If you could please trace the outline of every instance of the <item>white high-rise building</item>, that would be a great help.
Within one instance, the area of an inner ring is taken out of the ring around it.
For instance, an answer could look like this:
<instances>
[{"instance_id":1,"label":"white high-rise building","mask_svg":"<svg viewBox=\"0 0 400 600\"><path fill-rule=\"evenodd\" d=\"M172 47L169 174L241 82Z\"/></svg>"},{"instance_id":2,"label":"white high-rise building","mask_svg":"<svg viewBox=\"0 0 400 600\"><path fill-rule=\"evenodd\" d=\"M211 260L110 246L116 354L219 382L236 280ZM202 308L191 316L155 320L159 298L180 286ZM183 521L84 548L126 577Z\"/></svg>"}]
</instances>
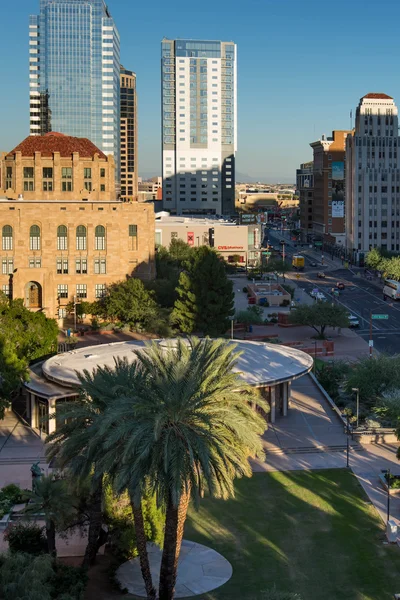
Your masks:
<instances>
[{"instance_id":1,"label":"white high-rise building","mask_svg":"<svg viewBox=\"0 0 400 600\"><path fill-rule=\"evenodd\" d=\"M348 135L346 142L346 241L348 250L353 251L355 260L363 257L359 256L374 247L395 251L400 251L400 160L399 153L400 139L398 135L398 110L392 97L382 93L369 93L360 99L356 112L356 119L354 135Z\"/></svg>"},{"instance_id":2,"label":"white high-rise building","mask_svg":"<svg viewBox=\"0 0 400 600\"><path fill-rule=\"evenodd\" d=\"M235 207L235 155L237 143L236 45L232 42L180 40L163 39L162 44L162 150L163 208L174 214L233 214Z\"/></svg>"}]
</instances>

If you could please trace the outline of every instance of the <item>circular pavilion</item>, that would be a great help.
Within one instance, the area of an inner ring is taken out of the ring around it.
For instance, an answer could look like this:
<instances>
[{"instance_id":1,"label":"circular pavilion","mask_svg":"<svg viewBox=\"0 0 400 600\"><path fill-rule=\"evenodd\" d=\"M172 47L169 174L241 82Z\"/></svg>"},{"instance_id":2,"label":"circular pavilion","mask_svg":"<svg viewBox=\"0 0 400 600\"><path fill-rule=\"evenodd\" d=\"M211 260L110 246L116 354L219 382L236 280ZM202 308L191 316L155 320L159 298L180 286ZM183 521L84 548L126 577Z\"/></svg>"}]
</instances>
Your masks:
<instances>
[{"instance_id":1,"label":"circular pavilion","mask_svg":"<svg viewBox=\"0 0 400 600\"><path fill-rule=\"evenodd\" d=\"M30 380L25 383L26 414L32 427L45 433L51 433L57 426L57 419L48 421L44 417L57 410L57 404L77 396L79 384L77 373L87 370L91 372L101 366L113 366L115 359L124 357L133 362L139 352L144 351L145 343L141 341L124 341L81 348L54 356L43 362L32 366L30 370ZM274 423L277 415L286 416L289 408L291 382L312 370L313 360L309 355L299 350L281 345L252 341L234 340L231 342L241 354L235 369L247 383L261 389L263 396L268 400L270 407L269 420ZM159 340L158 342L167 348L175 340Z\"/></svg>"}]
</instances>

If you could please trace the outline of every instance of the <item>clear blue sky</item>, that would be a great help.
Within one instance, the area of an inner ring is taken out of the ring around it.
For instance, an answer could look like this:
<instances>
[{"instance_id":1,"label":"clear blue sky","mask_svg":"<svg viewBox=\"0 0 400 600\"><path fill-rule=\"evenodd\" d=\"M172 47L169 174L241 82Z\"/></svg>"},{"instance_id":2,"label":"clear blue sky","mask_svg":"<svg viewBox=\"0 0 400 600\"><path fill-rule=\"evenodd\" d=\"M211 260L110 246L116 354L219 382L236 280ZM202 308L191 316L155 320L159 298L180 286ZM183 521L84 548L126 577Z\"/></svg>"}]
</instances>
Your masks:
<instances>
[{"instance_id":1,"label":"clear blue sky","mask_svg":"<svg viewBox=\"0 0 400 600\"><path fill-rule=\"evenodd\" d=\"M161 1L109 0L108 5L121 34L121 63L137 73L139 101L139 171L145 175L160 173L160 46L162 37L231 40L238 44L238 141L237 172L268 181L294 181L297 164L312 158L309 143L334 129L349 128L349 112L356 107L361 96L369 92L386 92L400 104L400 42L399 35L400 1L392 0L379 4L372 0L337 0L330 4L315 0L241 0ZM29 133L28 70L28 16L38 12L39 0L13 0L3 9L0 40L0 150L10 150Z\"/></svg>"}]
</instances>

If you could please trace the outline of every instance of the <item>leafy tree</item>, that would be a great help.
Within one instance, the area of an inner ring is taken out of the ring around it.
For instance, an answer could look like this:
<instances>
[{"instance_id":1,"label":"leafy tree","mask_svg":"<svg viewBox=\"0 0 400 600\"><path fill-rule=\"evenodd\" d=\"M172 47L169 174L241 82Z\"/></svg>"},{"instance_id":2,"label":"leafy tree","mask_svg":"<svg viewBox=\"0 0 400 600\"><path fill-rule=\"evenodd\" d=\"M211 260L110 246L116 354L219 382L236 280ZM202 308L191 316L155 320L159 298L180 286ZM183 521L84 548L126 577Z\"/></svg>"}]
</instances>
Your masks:
<instances>
[{"instance_id":1,"label":"leafy tree","mask_svg":"<svg viewBox=\"0 0 400 600\"><path fill-rule=\"evenodd\" d=\"M137 503L140 499L143 481L148 481L160 504L166 507L165 533L160 573L159 600L173 599L179 557L185 521L190 498L197 506L206 489L211 496L225 499L234 495L234 481L235 477L252 476L252 471L248 460L250 456L263 456L261 436L267 425L257 408L268 411L268 406L256 389L247 385L233 369L239 357L233 346L222 341L193 338L187 341L179 339L176 344L165 348L154 342L147 345L146 351L137 354L138 368L131 393L123 396L106 410L99 435L99 442L104 444L101 458L105 470L113 470L118 463L114 478L116 488L132 490Z\"/></svg>"},{"instance_id":2,"label":"leafy tree","mask_svg":"<svg viewBox=\"0 0 400 600\"><path fill-rule=\"evenodd\" d=\"M194 331L200 331L205 335L216 336L225 332L229 326L229 316L234 315L234 296L232 283L227 277L224 265L215 251L209 247L203 246L195 249L186 264L186 270L181 272L177 290L178 296L172 314L172 319L182 332L190 334Z\"/></svg>"},{"instance_id":3,"label":"leafy tree","mask_svg":"<svg viewBox=\"0 0 400 600\"><path fill-rule=\"evenodd\" d=\"M383 355L372 357L359 360L352 368L347 378L346 389L350 393L352 388L359 388L360 398L364 402L368 404L374 403L377 398L390 391L395 389L400 388L400 356L391 357Z\"/></svg>"},{"instance_id":4,"label":"leafy tree","mask_svg":"<svg viewBox=\"0 0 400 600\"><path fill-rule=\"evenodd\" d=\"M317 333L320 339L324 339L324 335L326 327L336 327L340 328L348 326L348 322L347 309L337 304L333 305L327 302L318 302L311 305L302 305L298 307L290 313L289 318L290 322L294 324L308 326L314 329Z\"/></svg>"},{"instance_id":5,"label":"leafy tree","mask_svg":"<svg viewBox=\"0 0 400 600\"><path fill-rule=\"evenodd\" d=\"M235 315L235 319L238 323L247 324L245 325L252 324L262 324L263 320L260 314L257 313L251 310L247 309L247 310L238 311Z\"/></svg>"},{"instance_id":6,"label":"leafy tree","mask_svg":"<svg viewBox=\"0 0 400 600\"><path fill-rule=\"evenodd\" d=\"M51 556L45 555L33 556L19 552L17 553L11 553L6 556L0 568L0 586L1 596L9 600L51 600L51 590L48 582L51 578L53 574L53 568Z\"/></svg>"},{"instance_id":7,"label":"leafy tree","mask_svg":"<svg viewBox=\"0 0 400 600\"><path fill-rule=\"evenodd\" d=\"M189 260L193 251L193 247L190 246L182 240L178 238L175 238L171 240L169 248L169 256L171 260L180 266L188 260Z\"/></svg>"},{"instance_id":8,"label":"leafy tree","mask_svg":"<svg viewBox=\"0 0 400 600\"><path fill-rule=\"evenodd\" d=\"M174 277L170 278L156 279L151 281L145 282L145 286L147 290L154 292L156 300L159 305L164 308L172 308L177 298L176 288L178 284L179 280L179 272L174 269Z\"/></svg>"},{"instance_id":9,"label":"leafy tree","mask_svg":"<svg viewBox=\"0 0 400 600\"><path fill-rule=\"evenodd\" d=\"M102 300L102 304L105 316L112 319L127 323L133 326L139 326L146 327L146 323L157 314L157 306L152 293L147 290L141 280L136 278L128 278L127 280L115 283L109 286L106 296Z\"/></svg>"},{"instance_id":10,"label":"leafy tree","mask_svg":"<svg viewBox=\"0 0 400 600\"><path fill-rule=\"evenodd\" d=\"M56 544L55 539L57 530L64 530L71 520L75 512L73 504L74 500L66 481L57 478L52 474L47 476L42 476L35 484L34 489L30 496L30 501L25 510L26 514L34 515L41 514L44 516L45 524L47 545L49 554L56 556Z\"/></svg>"},{"instance_id":11,"label":"leafy tree","mask_svg":"<svg viewBox=\"0 0 400 600\"><path fill-rule=\"evenodd\" d=\"M329 364L324 362L317 370L317 378L320 383L333 400L337 400L340 395L339 389L341 384L344 383L345 378L349 371L349 367L348 364L342 361L335 361Z\"/></svg>"},{"instance_id":12,"label":"leafy tree","mask_svg":"<svg viewBox=\"0 0 400 600\"><path fill-rule=\"evenodd\" d=\"M281 275L282 276L284 281L285 281L285 274L291 270L291 266L285 261L276 259L277 260L270 260L266 265L264 270L267 272L271 272L276 273L277 276Z\"/></svg>"},{"instance_id":13,"label":"leafy tree","mask_svg":"<svg viewBox=\"0 0 400 600\"><path fill-rule=\"evenodd\" d=\"M79 376L80 384L80 397L73 402L65 402L57 408L57 416L59 423L57 430L48 437L49 445L47 449L48 459L56 458L57 466L63 469L68 469L72 476L82 481L91 480L91 492L88 504L90 512L88 539L83 565L88 566L94 563L100 544L103 516L102 510L103 484L104 475L108 473L111 478L121 465L119 453L115 458L115 462L110 461L104 466L104 444L110 432L101 426L107 407L120 402L121 398L132 395L132 391L138 383L136 362L129 364L126 358L116 361L114 370L108 367L99 367L95 373L85 372ZM155 598L155 590L153 586L147 551L147 541L142 508L142 492L146 482L140 482L138 491L126 486L118 490L121 494L127 488L130 496L138 550L142 572L148 598Z\"/></svg>"},{"instance_id":14,"label":"leafy tree","mask_svg":"<svg viewBox=\"0 0 400 600\"><path fill-rule=\"evenodd\" d=\"M10 303L3 297L0 302L0 418L4 417L4 408L9 406L13 396L23 381L27 380L28 375L27 368L30 361L47 355L54 351L56 344L58 329L56 321L48 318L41 312L34 313L25 308L21 299L14 300Z\"/></svg>"},{"instance_id":15,"label":"leafy tree","mask_svg":"<svg viewBox=\"0 0 400 600\"><path fill-rule=\"evenodd\" d=\"M383 258L379 249L377 248L372 248L368 253L366 256L365 261L368 267L369 267L376 270L380 270L380 266Z\"/></svg>"}]
</instances>

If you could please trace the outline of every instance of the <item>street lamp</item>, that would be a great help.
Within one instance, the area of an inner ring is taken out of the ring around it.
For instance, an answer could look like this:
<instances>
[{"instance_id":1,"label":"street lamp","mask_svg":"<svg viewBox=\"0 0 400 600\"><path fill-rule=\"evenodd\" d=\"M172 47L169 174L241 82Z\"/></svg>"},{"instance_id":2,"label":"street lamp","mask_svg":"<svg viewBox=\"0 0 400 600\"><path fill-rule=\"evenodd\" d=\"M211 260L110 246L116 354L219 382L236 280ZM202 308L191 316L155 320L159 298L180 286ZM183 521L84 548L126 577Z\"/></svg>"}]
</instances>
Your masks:
<instances>
[{"instance_id":1,"label":"street lamp","mask_svg":"<svg viewBox=\"0 0 400 600\"><path fill-rule=\"evenodd\" d=\"M359 388L358 388L354 387L356 388L352 388L351 387L352 391L356 392L356 426L358 429L359 423L359 392L360 392Z\"/></svg>"}]
</instances>

